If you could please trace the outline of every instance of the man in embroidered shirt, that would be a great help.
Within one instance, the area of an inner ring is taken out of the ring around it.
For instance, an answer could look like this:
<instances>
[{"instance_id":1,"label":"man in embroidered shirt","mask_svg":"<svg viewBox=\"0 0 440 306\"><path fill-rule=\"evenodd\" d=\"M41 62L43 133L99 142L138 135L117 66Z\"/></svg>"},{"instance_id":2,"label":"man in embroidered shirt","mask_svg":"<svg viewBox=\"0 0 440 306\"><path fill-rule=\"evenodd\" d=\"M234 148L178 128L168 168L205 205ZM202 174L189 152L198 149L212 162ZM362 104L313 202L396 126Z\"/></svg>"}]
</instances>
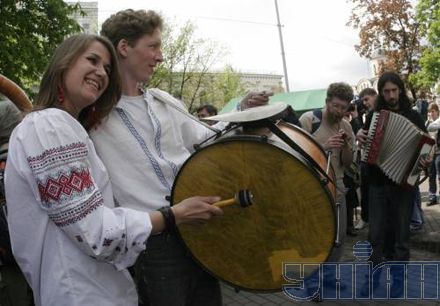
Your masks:
<instances>
[{"instance_id":1,"label":"man in embroidered shirt","mask_svg":"<svg viewBox=\"0 0 440 306\"><path fill-rule=\"evenodd\" d=\"M117 106L108 117L91 135L98 153L107 167L114 189L114 196L119 205L143 211L152 211L171 204L167 200L178 171L184 162L193 153L193 147L214 133L174 108L179 108L186 111L183 104L165 92L158 90L141 90L137 84L149 82L156 66L163 61L161 43L162 18L153 11L140 11L126 10L117 13L104 22L101 33L112 41L118 53L123 87L123 95ZM221 294L218 281L203 270L194 262L177 236L169 231L149 238L146 251L141 254L135 267L135 278L137 282L140 304L149 305L221 305ZM268 94L253 94L247 96L241 103L241 108L245 108L267 104Z\"/></svg>"}]
</instances>

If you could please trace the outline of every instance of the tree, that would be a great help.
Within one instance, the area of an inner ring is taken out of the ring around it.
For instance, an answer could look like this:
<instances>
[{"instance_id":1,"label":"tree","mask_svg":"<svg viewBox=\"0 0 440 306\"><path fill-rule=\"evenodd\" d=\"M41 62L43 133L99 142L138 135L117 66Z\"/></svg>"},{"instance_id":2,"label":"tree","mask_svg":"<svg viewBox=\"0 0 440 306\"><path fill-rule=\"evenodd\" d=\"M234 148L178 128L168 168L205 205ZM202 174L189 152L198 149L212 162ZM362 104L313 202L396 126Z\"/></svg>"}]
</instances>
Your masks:
<instances>
[{"instance_id":1,"label":"tree","mask_svg":"<svg viewBox=\"0 0 440 306\"><path fill-rule=\"evenodd\" d=\"M420 61L420 70L411 80L421 88L428 89L432 88L440 80L440 2L437 0L420 0L417 7L416 19L420 25L420 31L423 37L427 37L427 46L422 55Z\"/></svg>"},{"instance_id":2,"label":"tree","mask_svg":"<svg viewBox=\"0 0 440 306\"><path fill-rule=\"evenodd\" d=\"M0 72L15 82L31 95L31 89L40 79L41 75L47 64L51 55L58 44L67 36L72 33L80 31L80 27L77 22L69 17L74 12L80 10L79 4L69 5L61 0L24 0L20 1L12 0L1 0L0 15Z\"/></svg>"},{"instance_id":3,"label":"tree","mask_svg":"<svg viewBox=\"0 0 440 306\"><path fill-rule=\"evenodd\" d=\"M241 80L240 76L231 66L227 65L222 72L215 74L212 81L208 85L205 91L201 96L202 104L213 104L220 109L227 103L232 99L236 97L243 96L246 91Z\"/></svg>"},{"instance_id":4,"label":"tree","mask_svg":"<svg viewBox=\"0 0 440 306\"><path fill-rule=\"evenodd\" d=\"M207 103L214 104L221 107L230 100L225 101L225 93L224 84L220 80L224 75L223 73L217 74L211 72L213 65L221 61L225 53L225 49L214 42L207 39L195 38L196 26L191 22L187 22L177 31L174 30L178 28L174 23L166 22L167 26L163 29L163 50L164 62L156 69L150 82L148 87L157 87L169 92L174 96L184 101L190 112L194 110L199 105ZM235 73L232 69L229 69L227 74L232 78ZM242 93L234 89L228 90L229 94Z\"/></svg>"},{"instance_id":5,"label":"tree","mask_svg":"<svg viewBox=\"0 0 440 306\"><path fill-rule=\"evenodd\" d=\"M415 12L409 0L350 0L355 4L350 18L348 24L359 30L360 44L355 46L360 55L369 58L378 50L383 51L388 60L382 68L382 70L394 70L400 74L407 80L419 70L418 63L424 48L421 43L420 30L419 24L415 19ZM413 83L409 82L408 86L414 98L416 98L416 88Z\"/></svg>"}]
</instances>

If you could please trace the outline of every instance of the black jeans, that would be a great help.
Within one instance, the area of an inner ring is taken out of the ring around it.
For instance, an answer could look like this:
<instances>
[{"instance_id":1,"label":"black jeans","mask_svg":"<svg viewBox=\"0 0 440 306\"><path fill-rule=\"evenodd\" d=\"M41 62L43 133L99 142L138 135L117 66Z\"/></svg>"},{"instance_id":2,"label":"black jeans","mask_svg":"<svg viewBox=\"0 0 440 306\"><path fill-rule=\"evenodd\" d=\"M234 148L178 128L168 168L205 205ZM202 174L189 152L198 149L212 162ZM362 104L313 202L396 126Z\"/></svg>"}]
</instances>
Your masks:
<instances>
[{"instance_id":1,"label":"black jeans","mask_svg":"<svg viewBox=\"0 0 440 306\"><path fill-rule=\"evenodd\" d=\"M361 184L360 188L361 196L361 217L364 222L369 222L369 199L368 195L369 191L368 190L367 171L367 167L369 167L365 164L367 163L361 162L360 166L361 170Z\"/></svg>"},{"instance_id":2,"label":"black jeans","mask_svg":"<svg viewBox=\"0 0 440 306\"><path fill-rule=\"evenodd\" d=\"M413 205L413 191L404 189L398 186L389 185L377 186L369 184L369 238L373 249L373 253L370 259L375 266L384 261L384 254L389 260L400 261L408 261L410 253L409 245L410 233L410 222Z\"/></svg>"},{"instance_id":3,"label":"black jeans","mask_svg":"<svg viewBox=\"0 0 440 306\"><path fill-rule=\"evenodd\" d=\"M146 250L140 254L134 268L135 277L140 305L169 306L222 306L222 297L219 282L213 277L196 264L178 236L167 232L157 235L152 236L148 239Z\"/></svg>"}]
</instances>

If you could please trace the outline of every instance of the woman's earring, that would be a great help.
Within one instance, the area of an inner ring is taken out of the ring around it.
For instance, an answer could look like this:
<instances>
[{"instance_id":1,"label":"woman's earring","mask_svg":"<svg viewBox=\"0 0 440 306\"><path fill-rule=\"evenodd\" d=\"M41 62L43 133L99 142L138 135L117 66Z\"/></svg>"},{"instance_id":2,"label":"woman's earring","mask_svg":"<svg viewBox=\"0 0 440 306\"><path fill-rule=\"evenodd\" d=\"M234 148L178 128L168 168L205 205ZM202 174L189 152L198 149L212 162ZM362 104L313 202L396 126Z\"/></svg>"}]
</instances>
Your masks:
<instances>
[{"instance_id":1,"label":"woman's earring","mask_svg":"<svg viewBox=\"0 0 440 306\"><path fill-rule=\"evenodd\" d=\"M60 104L62 104L63 103L65 99L64 90L62 87L63 86L58 86L57 89L58 93L57 91L57 99Z\"/></svg>"},{"instance_id":2,"label":"woman's earring","mask_svg":"<svg viewBox=\"0 0 440 306\"><path fill-rule=\"evenodd\" d=\"M93 105L90 109L88 115L88 120L89 128L91 128L97 126L99 124L99 120L95 105Z\"/></svg>"}]
</instances>

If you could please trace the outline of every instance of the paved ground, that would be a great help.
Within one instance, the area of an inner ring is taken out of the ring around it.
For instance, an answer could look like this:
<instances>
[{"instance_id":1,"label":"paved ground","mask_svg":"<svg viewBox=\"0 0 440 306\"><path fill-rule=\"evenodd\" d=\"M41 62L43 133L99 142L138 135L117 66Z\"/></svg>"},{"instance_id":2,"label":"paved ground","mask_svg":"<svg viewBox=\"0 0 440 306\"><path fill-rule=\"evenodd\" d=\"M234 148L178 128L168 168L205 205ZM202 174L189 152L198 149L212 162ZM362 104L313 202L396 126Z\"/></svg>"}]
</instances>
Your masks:
<instances>
[{"instance_id":1,"label":"paved ground","mask_svg":"<svg viewBox=\"0 0 440 306\"><path fill-rule=\"evenodd\" d=\"M412 234L411 239L411 261L440 261L440 205L436 205L428 207L426 206L427 200L427 192L428 186L425 181L421 187L425 223L423 228L419 231ZM305 304L313 305L313 302L299 302L289 299L284 293L266 294L258 294L241 291L237 292L228 285L222 284L223 298L223 303L228 306L249 305L262 305L266 306L271 305L292 305ZM407 301L375 301L337 300L333 301L327 300L319 304L326 305L400 305L440 305L439 300L435 301L423 301L419 300ZM342 261L354 261L352 246L358 241L366 240L368 228L359 231L357 237L348 237L347 242L344 247L344 255Z\"/></svg>"}]
</instances>

